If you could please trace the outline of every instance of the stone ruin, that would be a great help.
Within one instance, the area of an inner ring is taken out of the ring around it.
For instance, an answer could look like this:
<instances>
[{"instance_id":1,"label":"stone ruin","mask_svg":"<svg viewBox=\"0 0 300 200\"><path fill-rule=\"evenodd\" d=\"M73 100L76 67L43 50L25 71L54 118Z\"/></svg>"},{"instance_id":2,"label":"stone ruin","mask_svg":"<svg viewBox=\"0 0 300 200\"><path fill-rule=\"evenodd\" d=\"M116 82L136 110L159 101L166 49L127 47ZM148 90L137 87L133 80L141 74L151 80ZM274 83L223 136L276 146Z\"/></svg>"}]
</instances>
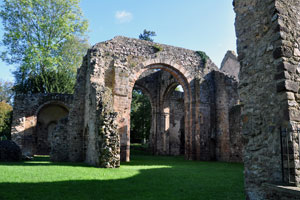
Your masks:
<instances>
[{"instance_id":1,"label":"stone ruin","mask_svg":"<svg viewBox=\"0 0 300 200\"><path fill-rule=\"evenodd\" d=\"M27 95L17 95L14 100L14 105L12 125L11 133L12 135L12 140L16 142L20 147L24 156L31 156L35 154L40 155L49 155L51 150L51 143L54 139L53 131L60 120L68 116L71 104L73 100L73 96L64 94L29 94Z\"/></svg>"},{"instance_id":2,"label":"stone ruin","mask_svg":"<svg viewBox=\"0 0 300 200\"><path fill-rule=\"evenodd\" d=\"M235 25L237 38L238 62L232 52L227 53L220 70L208 59L193 51L155 43L121 37L97 44L89 50L78 73L76 88L71 102L67 103L56 101L56 105L65 105L69 113L68 118L58 122L53 135L61 136L54 142L50 142L50 153L54 160L83 161L96 166L109 167L119 167L120 161L130 161L130 112L131 92L134 87L141 89L150 99L152 107L152 122L150 146L154 154L175 155L184 152L186 159L205 160L240 161L243 143L245 143L243 158L245 169L245 186L247 199L254 200L300 199L300 163L299 159L300 99L299 91L300 59L300 0L247 0L234 0L233 4L236 15ZM44 103L29 102L25 99L34 99L39 97L16 97L17 104L14 109L13 138L22 148L23 153L37 154L38 136L37 120ZM184 92L176 94L172 91L176 85L182 85ZM240 69L230 66L239 62L242 65ZM57 152L53 149L63 149ZM240 81L236 79L238 73Z\"/></svg>"},{"instance_id":3,"label":"stone ruin","mask_svg":"<svg viewBox=\"0 0 300 200\"><path fill-rule=\"evenodd\" d=\"M241 65L239 77L239 92L242 109L242 133L245 140L244 157L243 155L245 170L245 186L247 199L259 200L270 199L274 200L281 199L300 199L300 188L295 186L300 186L300 164L299 160L300 146L300 137L298 129L300 128L300 97L299 93L300 71L300 0L235 0L233 3L236 14L236 19L235 23L237 40L238 59Z\"/></svg>"},{"instance_id":4,"label":"stone ruin","mask_svg":"<svg viewBox=\"0 0 300 200\"><path fill-rule=\"evenodd\" d=\"M132 92L133 88L139 88L151 101L152 114L151 130L149 145L154 155L177 155L184 154L187 159L194 160L214 160L236 162L242 162L242 149L239 100L237 92L237 78L235 73L230 74L231 69L239 68L236 56L229 51L223 62L222 68L220 71L211 60L194 51L125 37L116 37L111 40L97 44L90 49L85 57L82 65L78 71L77 81L74 95L50 94L22 95L16 96L13 118L12 138L22 149L23 154L50 154L51 160L60 161L86 162L92 165L103 167L118 167L121 161L130 161L130 116ZM178 85L182 86L184 92L174 91Z\"/></svg>"}]
</instances>

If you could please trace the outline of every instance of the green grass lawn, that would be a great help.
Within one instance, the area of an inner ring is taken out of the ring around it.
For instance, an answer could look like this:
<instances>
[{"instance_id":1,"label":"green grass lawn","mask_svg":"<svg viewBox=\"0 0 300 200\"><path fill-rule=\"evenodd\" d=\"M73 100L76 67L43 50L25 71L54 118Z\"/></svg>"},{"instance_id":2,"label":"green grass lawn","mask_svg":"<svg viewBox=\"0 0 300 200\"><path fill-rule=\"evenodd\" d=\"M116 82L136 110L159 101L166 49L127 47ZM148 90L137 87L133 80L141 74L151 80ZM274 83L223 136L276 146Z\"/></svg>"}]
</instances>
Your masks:
<instances>
[{"instance_id":1,"label":"green grass lawn","mask_svg":"<svg viewBox=\"0 0 300 200\"><path fill-rule=\"evenodd\" d=\"M145 154L135 154L131 158L131 163L122 163L120 168L114 169L103 169L88 166L84 164L64 163L57 163L49 162L47 157L36 157L34 161L29 161L18 163L0 163L0 200L16 199L19 200L25 199L50 200L68 199L77 200L87 199L91 200L95 199L104 200L129 200L134 199L139 200L148 199L159 200L163 199L174 200L189 200L193 199L214 200L240 200L245 199L243 185L243 165L235 163L187 161L182 157L152 156Z\"/></svg>"}]
</instances>

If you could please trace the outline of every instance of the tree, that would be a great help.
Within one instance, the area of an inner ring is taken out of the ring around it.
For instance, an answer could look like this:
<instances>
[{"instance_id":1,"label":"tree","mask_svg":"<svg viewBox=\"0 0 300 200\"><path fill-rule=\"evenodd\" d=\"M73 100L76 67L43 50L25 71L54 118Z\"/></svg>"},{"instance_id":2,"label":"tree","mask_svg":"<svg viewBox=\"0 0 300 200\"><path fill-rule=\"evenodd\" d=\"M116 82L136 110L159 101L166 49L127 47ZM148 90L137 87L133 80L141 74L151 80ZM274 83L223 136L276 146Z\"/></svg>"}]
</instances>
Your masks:
<instances>
[{"instance_id":1,"label":"tree","mask_svg":"<svg viewBox=\"0 0 300 200\"><path fill-rule=\"evenodd\" d=\"M131 130L131 141L133 142L137 142L149 139L151 124L151 105L149 100L148 97L143 94L140 90L136 90L134 89L132 94L131 113L131 126L130 124Z\"/></svg>"},{"instance_id":2,"label":"tree","mask_svg":"<svg viewBox=\"0 0 300 200\"><path fill-rule=\"evenodd\" d=\"M13 91L12 92L13 83L11 82L0 80L0 102L5 102L10 104L12 103Z\"/></svg>"},{"instance_id":3,"label":"tree","mask_svg":"<svg viewBox=\"0 0 300 200\"><path fill-rule=\"evenodd\" d=\"M10 134L11 126L12 108L10 105L3 101L1 101L0 104L0 140L6 139L10 139L11 138Z\"/></svg>"},{"instance_id":4,"label":"tree","mask_svg":"<svg viewBox=\"0 0 300 200\"><path fill-rule=\"evenodd\" d=\"M4 32L2 45L6 47L1 56L2 60L10 64L15 64L19 67L14 73L16 81L15 92L32 93L38 92L45 93L53 92L68 93L72 92L77 68L82 57L86 50L87 42L83 39L88 26L87 21L82 19L81 9L79 7L79 0L4 0L0 13L3 22ZM77 59L70 60L73 55ZM59 80L61 77L63 81Z\"/></svg>"},{"instance_id":5,"label":"tree","mask_svg":"<svg viewBox=\"0 0 300 200\"><path fill-rule=\"evenodd\" d=\"M61 54L63 59L60 63L58 71L52 70L46 71L42 74L37 74L36 76L32 76L28 75L28 77L24 79L23 76L25 76L22 72L18 71L14 72L15 76L17 80L22 80L18 84L14 86L14 91L18 93L22 93L22 91L29 91L32 93L73 93L73 91L76 79L77 68L81 65L82 61L82 57L85 55L89 45L85 39L80 39L76 37L65 41L62 47L59 51L59 54ZM45 85L44 87L40 87L40 85Z\"/></svg>"},{"instance_id":6,"label":"tree","mask_svg":"<svg viewBox=\"0 0 300 200\"><path fill-rule=\"evenodd\" d=\"M152 37L156 36L156 33L153 31L147 31L145 28L143 32L143 33L139 35L139 39L153 42L153 41Z\"/></svg>"}]
</instances>

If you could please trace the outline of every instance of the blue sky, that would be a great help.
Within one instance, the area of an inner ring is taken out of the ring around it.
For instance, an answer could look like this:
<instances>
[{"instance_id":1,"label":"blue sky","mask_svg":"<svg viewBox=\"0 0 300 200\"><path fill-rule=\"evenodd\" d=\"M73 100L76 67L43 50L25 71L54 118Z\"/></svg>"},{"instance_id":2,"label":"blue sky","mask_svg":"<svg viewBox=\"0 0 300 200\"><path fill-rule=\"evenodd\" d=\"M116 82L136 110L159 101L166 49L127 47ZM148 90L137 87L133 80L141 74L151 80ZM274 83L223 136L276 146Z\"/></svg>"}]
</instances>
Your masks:
<instances>
[{"instance_id":1,"label":"blue sky","mask_svg":"<svg viewBox=\"0 0 300 200\"><path fill-rule=\"evenodd\" d=\"M80 4L85 18L89 20L89 31L88 33L90 45L110 39L118 35L136 38L145 29L155 31L157 35L154 39L155 42L181 47L194 50L204 50L217 66L219 66L227 50L232 50L236 51L236 40L234 26L234 20L235 16L232 5L232 0L153 0L149 1L135 0L81 0ZM13 81L13 77L10 72L15 68L0 61L0 79ZM0 25L0 38L3 33L2 25Z\"/></svg>"}]
</instances>

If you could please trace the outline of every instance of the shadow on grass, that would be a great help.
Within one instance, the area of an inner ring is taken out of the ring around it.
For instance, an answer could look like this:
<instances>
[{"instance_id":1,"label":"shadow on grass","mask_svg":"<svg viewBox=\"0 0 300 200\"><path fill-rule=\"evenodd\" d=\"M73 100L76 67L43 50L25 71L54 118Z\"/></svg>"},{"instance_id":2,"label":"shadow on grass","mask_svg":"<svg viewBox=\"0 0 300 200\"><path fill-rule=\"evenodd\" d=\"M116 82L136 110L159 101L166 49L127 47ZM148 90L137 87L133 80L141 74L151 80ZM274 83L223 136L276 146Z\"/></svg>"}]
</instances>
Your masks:
<instances>
[{"instance_id":1,"label":"shadow on grass","mask_svg":"<svg viewBox=\"0 0 300 200\"><path fill-rule=\"evenodd\" d=\"M214 179L214 175L203 176L203 174L200 176L192 173L190 174L186 173L178 174L178 170L171 168L160 168L158 169L154 169L140 170L139 174L129 178L114 180L79 180L52 182L30 183L0 183L0 199L10 200L11 199L45 199L43 200L62 199L64 200L69 199L76 199L80 200L89 199L116 200L114 199L131 200L153 199L158 200L170 199L175 200L191 199L216 200L238 200L245 199L243 192L242 183L237 182L235 179L231 180L230 177L223 177L224 179Z\"/></svg>"},{"instance_id":2,"label":"shadow on grass","mask_svg":"<svg viewBox=\"0 0 300 200\"><path fill-rule=\"evenodd\" d=\"M36 157L33 161L29 161L13 162L0 162L0 166L72 166L77 167L75 166L84 167L92 167L94 166L90 166L84 163L80 163L64 162L50 162L49 159L36 159ZM1 200L1 197L0 199Z\"/></svg>"},{"instance_id":3,"label":"shadow on grass","mask_svg":"<svg viewBox=\"0 0 300 200\"><path fill-rule=\"evenodd\" d=\"M180 200L202 199L205 200L238 200L245 199L243 185L242 165L238 164L203 162L185 161L183 157L176 157L133 155L131 163L122 163L123 169L122 173L128 172L132 167L145 166L156 166L159 168L139 169L137 174L127 178L107 180L97 180L90 178L87 180L76 180L32 183L13 183L5 182L0 183L0 200L20 199L29 200L43 199L44 200L61 199L66 200L70 199L75 200L95 199L104 200L113 200L117 199L124 200L141 200L145 199L150 200L154 199L157 200ZM38 166L45 165L49 166L54 165L76 167L91 167L81 163L55 163L47 162L48 158L37 158L36 161L19 163L0 163L0 165L33 166L32 170L38 169ZM105 173L118 173L116 168L112 170L98 169L105 170Z\"/></svg>"},{"instance_id":4,"label":"shadow on grass","mask_svg":"<svg viewBox=\"0 0 300 200\"><path fill-rule=\"evenodd\" d=\"M213 164L215 168L218 166L223 167L227 165L235 165L240 166L243 164L237 163L231 163L212 161L189 161L184 159L184 156L154 156L150 154L146 153L135 152L133 156L131 156L131 162L121 162L121 166L162 166L162 165L171 167L182 166L182 165L187 166L189 165L192 166L196 163L203 165L209 165ZM0 166L37 166L35 167L42 166L63 166L78 167L97 168L82 162L52 162L49 160L49 156L35 156L33 161L10 162L0 162Z\"/></svg>"}]
</instances>

